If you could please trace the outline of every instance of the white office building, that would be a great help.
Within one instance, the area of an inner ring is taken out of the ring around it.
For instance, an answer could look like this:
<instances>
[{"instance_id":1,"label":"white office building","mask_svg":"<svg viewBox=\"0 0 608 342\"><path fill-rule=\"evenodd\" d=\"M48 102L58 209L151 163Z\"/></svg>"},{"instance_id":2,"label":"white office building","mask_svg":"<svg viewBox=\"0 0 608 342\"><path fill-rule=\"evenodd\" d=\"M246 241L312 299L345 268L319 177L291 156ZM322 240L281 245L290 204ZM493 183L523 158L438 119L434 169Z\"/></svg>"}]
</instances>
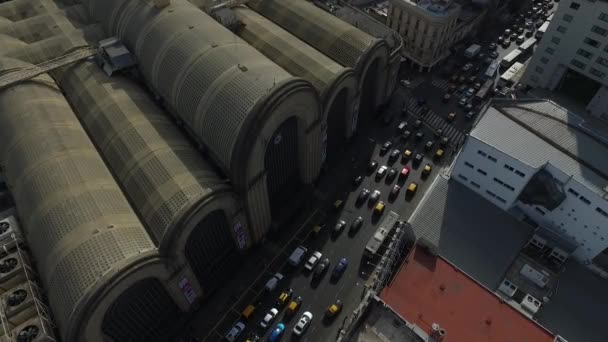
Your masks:
<instances>
[{"instance_id":1,"label":"white office building","mask_svg":"<svg viewBox=\"0 0 608 342\"><path fill-rule=\"evenodd\" d=\"M567 94L579 102L584 104L591 115L608 120L608 2L604 0L597 1L571 0L563 0L559 5L547 30L543 36L522 80L523 83L534 88L542 88Z\"/></svg>"},{"instance_id":2,"label":"white office building","mask_svg":"<svg viewBox=\"0 0 608 342\"><path fill-rule=\"evenodd\" d=\"M601 272L608 271L608 151L608 143L597 133L590 131L582 118L549 101L525 100L495 100L474 127L452 166L451 177L465 185L499 207L519 218L525 218L576 244L571 257Z\"/></svg>"}]
</instances>

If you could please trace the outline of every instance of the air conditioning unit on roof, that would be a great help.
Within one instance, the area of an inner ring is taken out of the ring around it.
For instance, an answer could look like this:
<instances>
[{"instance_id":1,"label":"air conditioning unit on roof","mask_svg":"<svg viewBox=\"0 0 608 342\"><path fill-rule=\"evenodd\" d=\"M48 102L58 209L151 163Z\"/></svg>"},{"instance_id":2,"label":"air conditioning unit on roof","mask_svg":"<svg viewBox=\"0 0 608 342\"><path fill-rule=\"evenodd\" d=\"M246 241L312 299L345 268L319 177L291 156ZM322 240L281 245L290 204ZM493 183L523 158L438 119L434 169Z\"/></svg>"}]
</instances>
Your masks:
<instances>
[{"instance_id":1,"label":"air conditioning unit on roof","mask_svg":"<svg viewBox=\"0 0 608 342\"><path fill-rule=\"evenodd\" d=\"M38 317L34 317L26 321L12 330L12 342L54 342L56 341L52 335L52 331L48 325Z\"/></svg>"},{"instance_id":2,"label":"air conditioning unit on roof","mask_svg":"<svg viewBox=\"0 0 608 342\"><path fill-rule=\"evenodd\" d=\"M13 288L0 296L0 303L7 319L10 324L14 326L18 326L27 320L33 317L37 314L36 305L36 300L39 299L39 295L37 291L37 287L34 283L27 281Z\"/></svg>"},{"instance_id":3,"label":"air conditioning unit on roof","mask_svg":"<svg viewBox=\"0 0 608 342\"><path fill-rule=\"evenodd\" d=\"M531 237L526 246L527 247L531 247L541 250L545 247L546 243L546 239L543 238L535 234Z\"/></svg>"},{"instance_id":4,"label":"air conditioning unit on roof","mask_svg":"<svg viewBox=\"0 0 608 342\"><path fill-rule=\"evenodd\" d=\"M16 241L20 241L22 237L21 229L17 220L13 215L0 219L0 246L3 247L3 250L12 251L15 247Z\"/></svg>"},{"instance_id":5,"label":"air conditioning unit on roof","mask_svg":"<svg viewBox=\"0 0 608 342\"><path fill-rule=\"evenodd\" d=\"M0 294L4 293L19 285L27 280L27 273L29 269L29 264L24 265L23 263L28 263L28 261L23 253L14 252L14 253L9 254L0 260Z\"/></svg>"},{"instance_id":6,"label":"air conditioning unit on roof","mask_svg":"<svg viewBox=\"0 0 608 342\"><path fill-rule=\"evenodd\" d=\"M510 297L511 299L518 289L518 287L507 279L504 279L502 283L500 285L498 289L500 291L505 294L509 297Z\"/></svg>"},{"instance_id":7,"label":"air conditioning unit on roof","mask_svg":"<svg viewBox=\"0 0 608 342\"><path fill-rule=\"evenodd\" d=\"M525 310L533 314L536 314L540 308L542 304L541 302L532 296L528 294L524 297L524 298L520 304Z\"/></svg>"}]
</instances>

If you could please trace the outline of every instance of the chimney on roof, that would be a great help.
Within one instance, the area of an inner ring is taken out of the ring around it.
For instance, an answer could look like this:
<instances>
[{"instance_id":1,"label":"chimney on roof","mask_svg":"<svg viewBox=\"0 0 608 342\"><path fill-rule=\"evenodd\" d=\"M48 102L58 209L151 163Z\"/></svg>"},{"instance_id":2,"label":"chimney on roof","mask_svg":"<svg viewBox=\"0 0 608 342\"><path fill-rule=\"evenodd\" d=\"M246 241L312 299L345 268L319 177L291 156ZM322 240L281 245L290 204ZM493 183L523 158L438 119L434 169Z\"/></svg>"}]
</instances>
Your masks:
<instances>
[{"instance_id":1,"label":"chimney on roof","mask_svg":"<svg viewBox=\"0 0 608 342\"><path fill-rule=\"evenodd\" d=\"M435 342L441 342L444 340L446 333L445 329L441 328L438 323L433 323L431 326L431 332L430 341Z\"/></svg>"}]
</instances>

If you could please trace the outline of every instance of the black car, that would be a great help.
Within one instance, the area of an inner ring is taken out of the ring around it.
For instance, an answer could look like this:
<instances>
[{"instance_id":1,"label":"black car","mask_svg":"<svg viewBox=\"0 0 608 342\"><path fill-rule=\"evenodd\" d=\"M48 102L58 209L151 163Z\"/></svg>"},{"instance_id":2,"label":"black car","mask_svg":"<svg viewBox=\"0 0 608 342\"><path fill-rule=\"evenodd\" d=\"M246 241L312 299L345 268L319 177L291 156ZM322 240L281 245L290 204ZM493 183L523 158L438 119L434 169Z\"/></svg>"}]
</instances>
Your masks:
<instances>
[{"instance_id":1,"label":"black car","mask_svg":"<svg viewBox=\"0 0 608 342\"><path fill-rule=\"evenodd\" d=\"M373 172L375 171L378 166L378 163L375 161L370 161L370 163L368 165L368 172L372 173Z\"/></svg>"},{"instance_id":2,"label":"black car","mask_svg":"<svg viewBox=\"0 0 608 342\"><path fill-rule=\"evenodd\" d=\"M334 227L333 234L335 235L339 235L343 230L346 225L346 222L343 220L339 220Z\"/></svg>"},{"instance_id":3,"label":"black car","mask_svg":"<svg viewBox=\"0 0 608 342\"><path fill-rule=\"evenodd\" d=\"M401 189L402 188L398 185L394 185L394 186L389 194L389 199L395 199L398 195Z\"/></svg>"},{"instance_id":4,"label":"black car","mask_svg":"<svg viewBox=\"0 0 608 342\"><path fill-rule=\"evenodd\" d=\"M362 183L363 179L363 177L361 176L356 176L353 180L353 186L357 187Z\"/></svg>"},{"instance_id":5,"label":"black car","mask_svg":"<svg viewBox=\"0 0 608 342\"><path fill-rule=\"evenodd\" d=\"M398 133L402 133L408 126L408 123L404 121L405 122L401 122L398 126L397 129Z\"/></svg>"},{"instance_id":6,"label":"black car","mask_svg":"<svg viewBox=\"0 0 608 342\"><path fill-rule=\"evenodd\" d=\"M392 146L392 142L390 141L386 141L381 148L380 151L381 154L386 154L388 151Z\"/></svg>"},{"instance_id":7,"label":"black car","mask_svg":"<svg viewBox=\"0 0 608 342\"><path fill-rule=\"evenodd\" d=\"M443 134L443 130L442 129L438 129L438 130L434 132L434 135L436 138L441 136Z\"/></svg>"},{"instance_id":8,"label":"black car","mask_svg":"<svg viewBox=\"0 0 608 342\"><path fill-rule=\"evenodd\" d=\"M416 120L413 125L413 127L417 129L418 128L420 127L422 123L421 120Z\"/></svg>"},{"instance_id":9,"label":"black car","mask_svg":"<svg viewBox=\"0 0 608 342\"><path fill-rule=\"evenodd\" d=\"M318 278L325 274L328 268L329 268L330 262L328 258L326 258L319 262L319 263L316 267L313 274L313 278Z\"/></svg>"},{"instance_id":10,"label":"black car","mask_svg":"<svg viewBox=\"0 0 608 342\"><path fill-rule=\"evenodd\" d=\"M387 176L386 180L390 182L391 181L395 178L397 174L397 170L395 168L391 168L388 173Z\"/></svg>"},{"instance_id":11,"label":"black car","mask_svg":"<svg viewBox=\"0 0 608 342\"><path fill-rule=\"evenodd\" d=\"M432 140L429 140L425 145L425 150L429 151L433 147L434 143Z\"/></svg>"},{"instance_id":12,"label":"black car","mask_svg":"<svg viewBox=\"0 0 608 342\"><path fill-rule=\"evenodd\" d=\"M409 139L410 135L411 137L411 132L408 130L404 131L401 135L401 139L405 140Z\"/></svg>"},{"instance_id":13,"label":"black car","mask_svg":"<svg viewBox=\"0 0 608 342\"><path fill-rule=\"evenodd\" d=\"M447 146L447 145L449 141L449 139L448 138L444 136L444 137L441 138L440 143L441 146Z\"/></svg>"},{"instance_id":14,"label":"black car","mask_svg":"<svg viewBox=\"0 0 608 342\"><path fill-rule=\"evenodd\" d=\"M424 137L424 133L422 132L418 132L415 137L415 140L420 140Z\"/></svg>"},{"instance_id":15,"label":"black car","mask_svg":"<svg viewBox=\"0 0 608 342\"><path fill-rule=\"evenodd\" d=\"M499 55L499 53L495 51L493 51L490 55L491 58L496 59Z\"/></svg>"},{"instance_id":16,"label":"black car","mask_svg":"<svg viewBox=\"0 0 608 342\"><path fill-rule=\"evenodd\" d=\"M388 160L391 162L392 162L398 159L399 155L400 155L400 151L398 149L394 149L389 156Z\"/></svg>"},{"instance_id":17,"label":"black car","mask_svg":"<svg viewBox=\"0 0 608 342\"><path fill-rule=\"evenodd\" d=\"M488 47L489 50L493 51L497 49L497 44L495 43L490 43Z\"/></svg>"},{"instance_id":18,"label":"black car","mask_svg":"<svg viewBox=\"0 0 608 342\"><path fill-rule=\"evenodd\" d=\"M357 198L356 203L359 205L363 204L367 199L370 195L370 193L371 193L369 189L364 188L360 193Z\"/></svg>"},{"instance_id":19,"label":"black car","mask_svg":"<svg viewBox=\"0 0 608 342\"><path fill-rule=\"evenodd\" d=\"M355 232L359 230L362 226L363 222L363 218L360 216L359 215L352 223L350 229L351 232Z\"/></svg>"},{"instance_id":20,"label":"black car","mask_svg":"<svg viewBox=\"0 0 608 342\"><path fill-rule=\"evenodd\" d=\"M419 153L418 152L415 156L413 163L416 165L418 165L422 162L423 158L423 155Z\"/></svg>"}]
</instances>

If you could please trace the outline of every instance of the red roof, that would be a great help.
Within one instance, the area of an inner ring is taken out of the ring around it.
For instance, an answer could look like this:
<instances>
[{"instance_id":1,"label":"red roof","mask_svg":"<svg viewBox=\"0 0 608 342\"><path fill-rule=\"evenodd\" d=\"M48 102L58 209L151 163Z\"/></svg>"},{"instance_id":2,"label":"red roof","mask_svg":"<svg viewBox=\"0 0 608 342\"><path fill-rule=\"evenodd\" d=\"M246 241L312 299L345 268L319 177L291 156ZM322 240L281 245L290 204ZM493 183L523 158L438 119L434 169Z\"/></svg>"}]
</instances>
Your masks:
<instances>
[{"instance_id":1,"label":"red roof","mask_svg":"<svg viewBox=\"0 0 608 342\"><path fill-rule=\"evenodd\" d=\"M412 252L392 283L381 292L381 299L407 321L430 333L431 324L437 323L447 332L442 342L475 342L479 341L506 342L553 342L552 334L526 317L508 304L503 302L495 295L440 257L433 256L420 248L416 248Z\"/></svg>"}]
</instances>

